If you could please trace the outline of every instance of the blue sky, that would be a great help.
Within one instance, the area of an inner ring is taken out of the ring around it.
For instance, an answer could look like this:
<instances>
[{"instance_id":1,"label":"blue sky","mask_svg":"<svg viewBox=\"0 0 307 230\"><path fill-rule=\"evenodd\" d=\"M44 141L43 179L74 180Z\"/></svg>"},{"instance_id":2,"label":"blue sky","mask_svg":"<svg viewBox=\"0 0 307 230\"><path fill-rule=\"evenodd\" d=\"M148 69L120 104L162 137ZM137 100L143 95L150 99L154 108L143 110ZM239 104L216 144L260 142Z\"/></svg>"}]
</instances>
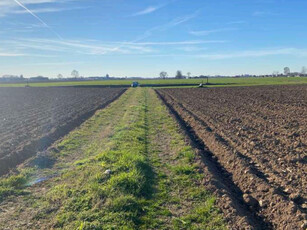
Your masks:
<instances>
[{"instance_id":1,"label":"blue sky","mask_svg":"<svg viewBox=\"0 0 307 230\"><path fill-rule=\"evenodd\" d=\"M185 73L190 72L194 75L207 74L211 75L260 74L282 71L284 66L288 66L294 71L300 71L303 66L307 66L307 0L162 0L21 0L0 0L0 76L6 74L22 74L26 77L41 75L54 78L60 73L69 78L72 69L76 69L84 76L100 76L108 73L112 76L132 76L155 77L162 71L166 71L173 77L177 69Z\"/></svg>"}]
</instances>

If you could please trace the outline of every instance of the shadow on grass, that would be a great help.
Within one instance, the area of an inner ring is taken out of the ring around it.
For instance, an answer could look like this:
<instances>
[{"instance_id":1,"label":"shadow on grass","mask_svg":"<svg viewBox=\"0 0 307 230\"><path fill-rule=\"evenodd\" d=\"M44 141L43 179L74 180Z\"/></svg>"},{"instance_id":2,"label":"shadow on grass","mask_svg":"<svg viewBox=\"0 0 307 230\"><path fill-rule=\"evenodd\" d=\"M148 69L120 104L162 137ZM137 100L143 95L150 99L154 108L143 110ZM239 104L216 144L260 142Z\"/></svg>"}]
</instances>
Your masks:
<instances>
[{"instance_id":1,"label":"shadow on grass","mask_svg":"<svg viewBox=\"0 0 307 230\"><path fill-rule=\"evenodd\" d=\"M141 164L140 166L142 170L146 176L147 179L145 183L145 187L146 189L144 191L143 196L148 199L152 198L153 194L156 192L154 186L153 186L155 183L156 175L150 163L148 162L145 164ZM149 113L148 106L148 96L146 92L144 92L145 102L144 110L145 114L144 122L145 128L144 140L145 142L145 155L148 156L149 154L149 130L148 111Z\"/></svg>"},{"instance_id":2,"label":"shadow on grass","mask_svg":"<svg viewBox=\"0 0 307 230\"><path fill-rule=\"evenodd\" d=\"M48 168L48 169L52 168L56 161L54 158L48 156L40 155L38 156L29 162L29 166L32 167L36 167L40 169L44 169Z\"/></svg>"}]
</instances>

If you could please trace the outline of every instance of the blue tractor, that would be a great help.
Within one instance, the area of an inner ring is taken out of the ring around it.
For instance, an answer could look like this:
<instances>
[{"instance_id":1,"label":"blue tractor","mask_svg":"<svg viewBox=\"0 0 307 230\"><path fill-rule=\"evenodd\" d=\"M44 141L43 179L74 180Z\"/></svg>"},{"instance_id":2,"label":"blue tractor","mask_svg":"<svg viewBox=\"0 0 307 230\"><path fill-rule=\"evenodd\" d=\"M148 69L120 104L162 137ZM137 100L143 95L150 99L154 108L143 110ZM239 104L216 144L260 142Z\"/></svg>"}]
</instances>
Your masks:
<instances>
[{"instance_id":1,"label":"blue tractor","mask_svg":"<svg viewBox=\"0 0 307 230\"><path fill-rule=\"evenodd\" d=\"M139 86L139 83L137 82L133 82L131 85L131 87L135 88Z\"/></svg>"}]
</instances>

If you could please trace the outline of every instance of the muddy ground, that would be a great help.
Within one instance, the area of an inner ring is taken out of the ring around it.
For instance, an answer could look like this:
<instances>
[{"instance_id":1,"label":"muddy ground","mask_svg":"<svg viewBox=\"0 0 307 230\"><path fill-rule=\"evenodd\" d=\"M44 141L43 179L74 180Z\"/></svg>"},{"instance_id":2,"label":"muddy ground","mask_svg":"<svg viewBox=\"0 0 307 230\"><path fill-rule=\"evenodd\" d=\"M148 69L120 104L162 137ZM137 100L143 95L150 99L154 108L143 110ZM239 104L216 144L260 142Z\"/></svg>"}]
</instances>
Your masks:
<instances>
[{"instance_id":1,"label":"muddy ground","mask_svg":"<svg viewBox=\"0 0 307 230\"><path fill-rule=\"evenodd\" d=\"M235 215L242 217L242 212L246 218L242 222L242 229L248 227L252 229L306 229L307 193L307 169L306 165L307 159L307 86L269 86L263 87L224 88L206 89L162 89L157 91L169 107L192 133L196 142L201 143L206 151L202 151L205 162L207 156L207 167L214 165L217 178L220 184L212 185L221 199L219 205L230 221L236 219Z\"/></svg>"}]
</instances>

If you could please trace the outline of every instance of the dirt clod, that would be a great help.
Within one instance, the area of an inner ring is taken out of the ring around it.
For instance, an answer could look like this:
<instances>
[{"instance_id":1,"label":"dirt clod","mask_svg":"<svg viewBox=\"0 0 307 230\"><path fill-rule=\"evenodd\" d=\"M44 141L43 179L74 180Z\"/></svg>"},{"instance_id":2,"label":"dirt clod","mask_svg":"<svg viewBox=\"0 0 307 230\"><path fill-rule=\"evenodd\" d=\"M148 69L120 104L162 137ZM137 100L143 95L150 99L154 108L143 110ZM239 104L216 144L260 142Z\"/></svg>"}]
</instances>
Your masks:
<instances>
[{"instance_id":1,"label":"dirt clod","mask_svg":"<svg viewBox=\"0 0 307 230\"><path fill-rule=\"evenodd\" d=\"M252 208L255 209L257 208L259 204L257 200L250 195L248 194L244 194L243 197L244 201Z\"/></svg>"}]
</instances>

